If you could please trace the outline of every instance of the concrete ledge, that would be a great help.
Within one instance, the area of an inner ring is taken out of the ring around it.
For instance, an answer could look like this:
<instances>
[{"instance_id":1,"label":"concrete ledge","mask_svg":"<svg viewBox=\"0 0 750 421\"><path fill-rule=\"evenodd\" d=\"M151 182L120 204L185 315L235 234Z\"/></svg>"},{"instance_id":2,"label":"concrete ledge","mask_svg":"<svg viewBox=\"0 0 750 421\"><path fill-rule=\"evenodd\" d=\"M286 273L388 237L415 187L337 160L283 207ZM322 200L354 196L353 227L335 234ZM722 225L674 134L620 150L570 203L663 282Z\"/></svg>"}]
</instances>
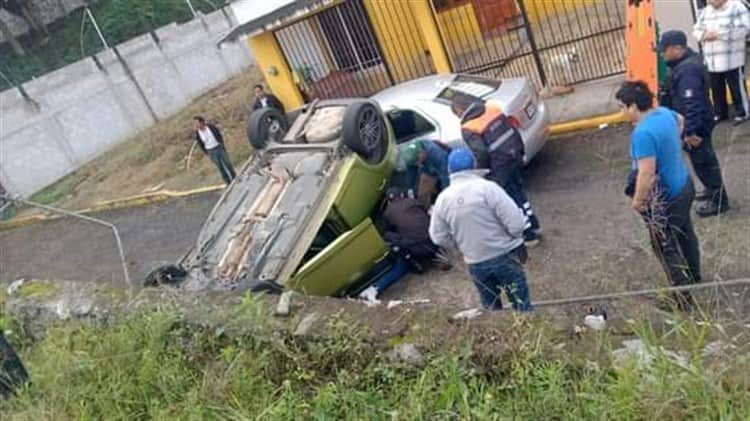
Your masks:
<instances>
[{"instance_id":1,"label":"concrete ledge","mask_svg":"<svg viewBox=\"0 0 750 421\"><path fill-rule=\"evenodd\" d=\"M550 134L553 136L560 135L583 130L597 129L602 125L616 124L625 122L626 121L623 115L619 112L617 113L609 114L595 117L560 123L550 125Z\"/></svg>"}]
</instances>

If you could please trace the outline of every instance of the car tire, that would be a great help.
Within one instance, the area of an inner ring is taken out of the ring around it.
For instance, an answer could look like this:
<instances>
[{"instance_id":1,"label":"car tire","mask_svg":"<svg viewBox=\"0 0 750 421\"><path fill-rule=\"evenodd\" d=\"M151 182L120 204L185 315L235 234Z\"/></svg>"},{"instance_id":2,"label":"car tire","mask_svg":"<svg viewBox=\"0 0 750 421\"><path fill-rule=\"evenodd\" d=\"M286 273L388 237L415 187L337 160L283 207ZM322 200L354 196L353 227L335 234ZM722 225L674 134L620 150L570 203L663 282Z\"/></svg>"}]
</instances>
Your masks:
<instances>
[{"instance_id":1,"label":"car tire","mask_svg":"<svg viewBox=\"0 0 750 421\"><path fill-rule=\"evenodd\" d=\"M289 127L287 119L278 109L270 108L262 108L252 112L249 118L246 130L247 137L249 142L252 147L259 150L265 148L269 141L279 142L286 133Z\"/></svg>"},{"instance_id":2,"label":"car tire","mask_svg":"<svg viewBox=\"0 0 750 421\"><path fill-rule=\"evenodd\" d=\"M282 286L274 282L268 281L258 281L250 284L250 292L255 293L265 293L275 295L281 294L284 290Z\"/></svg>"},{"instance_id":3,"label":"car tire","mask_svg":"<svg viewBox=\"0 0 750 421\"><path fill-rule=\"evenodd\" d=\"M143 282L143 287L159 287L163 285L175 286L184 281L188 274L186 270L180 266L174 265L168 265L164 266L161 266L151 271L145 278Z\"/></svg>"},{"instance_id":4,"label":"car tire","mask_svg":"<svg viewBox=\"0 0 750 421\"><path fill-rule=\"evenodd\" d=\"M342 129L342 135L344 144L367 162L373 164L381 162L387 151L387 131L383 116L378 107L374 104L368 101L360 101L349 105L344 115Z\"/></svg>"}]
</instances>

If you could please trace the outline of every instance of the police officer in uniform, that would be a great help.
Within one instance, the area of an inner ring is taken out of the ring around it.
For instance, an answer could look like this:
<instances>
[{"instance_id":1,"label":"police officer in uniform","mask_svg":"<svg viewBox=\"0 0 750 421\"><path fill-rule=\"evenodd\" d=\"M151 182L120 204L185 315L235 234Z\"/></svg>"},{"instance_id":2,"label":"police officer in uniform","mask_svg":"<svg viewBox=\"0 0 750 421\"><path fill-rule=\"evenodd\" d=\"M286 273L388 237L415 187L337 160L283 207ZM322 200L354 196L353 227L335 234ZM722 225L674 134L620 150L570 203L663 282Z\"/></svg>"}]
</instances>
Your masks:
<instances>
[{"instance_id":1,"label":"police officer in uniform","mask_svg":"<svg viewBox=\"0 0 750 421\"><path fill-rule=\"evenodd\" d=\"M696 208L696 213L702 217L714 216L729 210L729 200L723 182L719 162L712 145L712 133L714 126L713 113L709 93L709 76L702 57L687 46L687 39L684 32L676 30L664 32L660 41L660 48L669 70L660 90L659 99L660 105L673 110L685 117L685 126L682 134L684 150L688 153L696 174L706 190L695 198L702 203Z\"/></svg>"},{"instance_id":2,"label":"police officer in uniform","mask_svg":"<svg viewBox=\"0 0 750 421\"><path fill-rule=\"evenodd\" d=\"M452 110L461 119L462 129L462 137L475 155L477 163L477 168L490 168L487 178L499 184L522 210L525 216L524 239L526 246L532 247L539 243L541 229L539 221L523 189L522 178L523 159L525 151L523 141L520 133L496 104L466 95L459 94L453 99Z\"/></svg>"}]
</instances>

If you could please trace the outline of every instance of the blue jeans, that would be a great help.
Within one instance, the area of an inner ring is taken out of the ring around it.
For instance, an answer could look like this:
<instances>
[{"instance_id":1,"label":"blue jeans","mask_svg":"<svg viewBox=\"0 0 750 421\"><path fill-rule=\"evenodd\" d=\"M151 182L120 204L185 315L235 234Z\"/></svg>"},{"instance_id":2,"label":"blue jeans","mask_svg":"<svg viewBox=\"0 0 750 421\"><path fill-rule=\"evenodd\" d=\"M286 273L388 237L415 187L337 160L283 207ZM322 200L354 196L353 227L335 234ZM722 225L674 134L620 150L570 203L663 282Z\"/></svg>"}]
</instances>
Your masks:
<instances>
[{"instance_id":1,"label":"blue jeans","mask_svg":"<svg viewBox=\"0 0 750 421\"><path fill-rule=\"evenodd\" d=\"M469 270L473 281L479 293L482 306L488 310L502 310L501 289L505 290L514 310L521 311L529 311L533 309L530 300L529 292L523 267L518 261L512 258L510 254L506 254L475 264L469 265Z\"/></svg>"},{"instance_id":2,"label":"blue jeans","mask_svg":"<svg viewBox=\"0 0 750 421\"><path fill-rule=\"evenodd\" d=\"M210 159L216 166L220 173L222 178L227 185L230 184L233 179L236 175L233 167L226 150L222 144L212 149L206 151L206 152Z\"/></svg>"}]
</instances>

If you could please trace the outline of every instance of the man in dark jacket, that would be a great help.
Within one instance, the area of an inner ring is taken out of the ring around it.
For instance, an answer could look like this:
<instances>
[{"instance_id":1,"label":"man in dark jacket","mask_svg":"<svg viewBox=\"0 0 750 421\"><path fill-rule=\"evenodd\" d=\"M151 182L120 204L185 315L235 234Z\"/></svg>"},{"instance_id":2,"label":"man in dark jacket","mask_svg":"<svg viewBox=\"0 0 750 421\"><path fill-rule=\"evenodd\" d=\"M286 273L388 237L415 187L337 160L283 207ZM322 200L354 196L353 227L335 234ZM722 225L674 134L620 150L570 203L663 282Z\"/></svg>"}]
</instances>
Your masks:
<instances>
[{"instance_id":1,"label":"man in dark jacket","mask_svg":"<svg viewBox=\"0 0 750 421\"><path fill-rule=\"evenodd\" d=\"M539 221L523 189L522 176L523 161L525 150L520 132L495 104L485 102L479 99L459 94L454 100L452 106L453 112L461 119L463 139L475 155L477 162L477 168L488 168L490 171L487 178L499 184L522 210L526 218L524 237L526 246L532 247L539 243L541 229Z\"/></svg>"},{"instance_id":2,"label":"man in dark jacket","mask_svg":"<svg viewBox=\"0 0 750 421\"><path fill-rule=\"evenodd\" d=\"M386 224L384 238L387 243L398 249L399 253L406 257L417 271L421 271L421 262L433 257L437 251L437 247L430 241L429 230L430 219L427 208L418 200L407 196L403 190L397 187L391 187L386 194L387 202L383 217Z\"/></svg>"},{"instance_id":3,"label":"man in dark jacket","mask_svg":"<svg viewBox=\"0 0 750 421\"><path fill-rule=\"evenodd\" d=\"M206 123L205 119L201 116L196 116L194 119L195 140L198 145L217 167L225 183L229 185L236 175L224 145L223 137L219 129L214 125Z\"/></svg>"},{"instance_id":4,"label":"man in dark jacket","mask_svg":"<svg viewBox=\"0 0 750 421\"><path fill-rule=\"evenodd\" d=\"M687 46L687 39L684 31L666 31L661 37L660 48L670 70L660 90L660 105L674 110L685 118L685 126L682 135L684 148L688 153L696 174L707 190L696 199L705 202L697 207L696 212L701 217L714 216L729 210L729 202L722 178L719 162L712 145L712 133L714 126L713 112L709 94L709 76L701 56Z\"/></svg>"},{"instance_id":5,"label":"man in dark jacket","mask_svg":"<svg viewBox=\"0 0 750 421\"><path fill-rule=\"evenodd\" d=\"M266 93L262 85L259 84L254 86L254 92L256 99L255 104L254 102L253 110L270 107L279 110L283 114L285 114L285 110L283 105L277 97L270 93Z\"/></svg>"}]
</instances>

